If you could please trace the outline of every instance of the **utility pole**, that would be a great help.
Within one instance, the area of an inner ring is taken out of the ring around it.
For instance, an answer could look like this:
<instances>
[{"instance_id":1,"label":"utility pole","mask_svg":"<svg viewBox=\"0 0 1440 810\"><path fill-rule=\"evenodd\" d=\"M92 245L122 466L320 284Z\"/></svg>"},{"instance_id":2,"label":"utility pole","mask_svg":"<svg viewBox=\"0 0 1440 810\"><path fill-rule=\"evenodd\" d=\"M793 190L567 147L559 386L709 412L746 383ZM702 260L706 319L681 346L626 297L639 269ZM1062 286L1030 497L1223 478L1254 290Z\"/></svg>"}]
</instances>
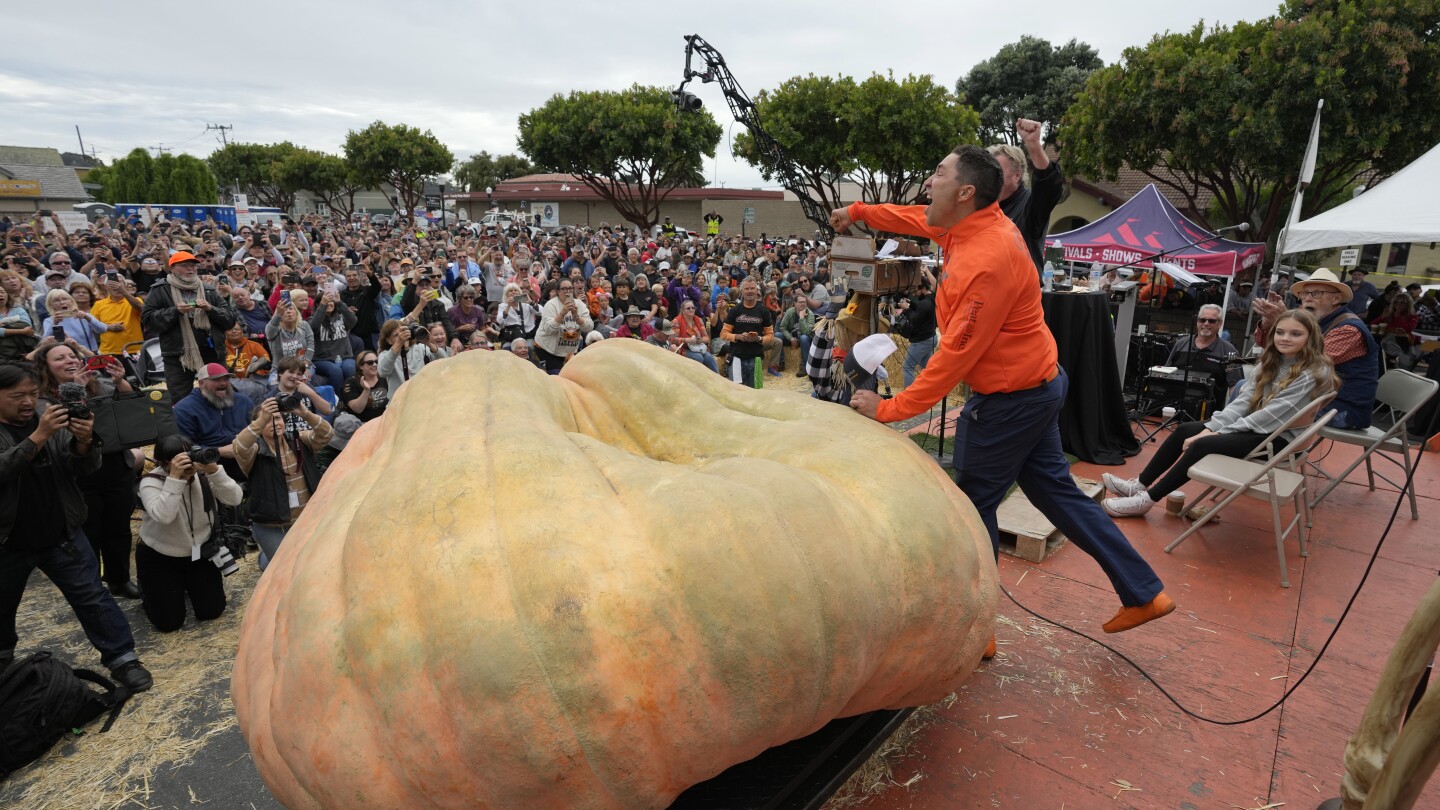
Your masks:
<instances>
[{"instance_id":1,"label":"utility pole","mask_svg":"<svg viewBox=\"0 0 1440 810\"><path fill-rule=\"evenodd\" d=\"M85 146L78 125L75 126L78 141L79 141L80 152L82 155L86 154Z\"/></svg>"},{"instance_id":2,"label":"utility pole","mask_svg":"<svg viewBox=\"0 0 1440 810\"><path fill-rule=\"evenodd\" d=\"M206 131L220 131L220 138L222 142L222 146L228 146L228 142L227 135L228 131L233 130L233 125L223 124L206 124Z\"/></svg>"},{"instance_id":3,"label":"utility pole","mask_svg":"<svg viewBox=\"0 0 1440 810\"><path fill-rule=\"evenodd\" d=\"M149 149L154 150L157 154L157 156L164 155L169 151L169 148L164 146L163 143L149 147Z\"/></svg>"}]
</instances>

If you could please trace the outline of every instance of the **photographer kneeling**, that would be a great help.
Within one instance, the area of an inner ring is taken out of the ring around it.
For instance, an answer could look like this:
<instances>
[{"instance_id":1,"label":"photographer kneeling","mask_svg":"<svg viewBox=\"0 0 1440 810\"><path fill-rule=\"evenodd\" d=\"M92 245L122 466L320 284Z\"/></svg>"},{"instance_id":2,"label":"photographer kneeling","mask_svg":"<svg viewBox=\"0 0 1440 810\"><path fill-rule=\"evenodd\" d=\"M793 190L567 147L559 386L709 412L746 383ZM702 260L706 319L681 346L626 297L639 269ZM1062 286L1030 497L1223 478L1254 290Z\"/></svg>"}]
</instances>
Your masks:
<instances>
[{"instance_id":1,"label":"photographer kneeling","mask_svg":"<svg viewBox=\"0 0 1440 810\"><path fill-rule=\"evenodd\" d=\"M250 490L248 504L254 538L261 548L260 567L263 572L277 551L288 529L300 515L319 483L315 454L328 444L333 435L333 427L321 417L304 407L305 398L297 394L281 394L263 401L255 410L251 424L238 434L233 445L236 459L249 481Z\"/></svg>"},{"instance_id":2,"label":"photographer kneeling","mask_svg":"<svg viewBox=\"0 0 1440 810\"><path fill-rule=\"evenodd\" d=\"M235 561L224 545L208 542L219 527L217 503L237 507L244 497L241 488L219 465L218 450L203 447L191 458L192 442L183 436L168 436L155 443L155 456L160 468L142 478L138 493L145 510L139 530L140 544L136 550L136 567L143 594L143 608L152 625L160 632L174 632L184 625L186 613L185 601L188 594L197 621L207 621L221 616L227 604L221 575L235 572ZM214 454L213 459L201 453Z\"/></svg>"}]
</instances>

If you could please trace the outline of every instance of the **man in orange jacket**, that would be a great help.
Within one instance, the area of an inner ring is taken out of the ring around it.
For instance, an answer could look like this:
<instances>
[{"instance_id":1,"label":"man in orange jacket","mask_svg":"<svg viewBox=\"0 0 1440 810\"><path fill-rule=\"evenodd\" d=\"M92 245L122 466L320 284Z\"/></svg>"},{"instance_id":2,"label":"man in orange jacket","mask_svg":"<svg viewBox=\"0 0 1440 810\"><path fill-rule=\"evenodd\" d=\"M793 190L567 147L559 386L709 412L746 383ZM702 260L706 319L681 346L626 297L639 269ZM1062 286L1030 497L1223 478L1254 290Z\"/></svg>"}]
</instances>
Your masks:
<instances>
[{"instance_id":1,"label":"man in orange jacket","mask_svg":"<svg viewBox=\"0 0 1440 810\"><path fill-rule=\"evenodd\" d=\"M1123 605L1103 627L1107 633L1121 632L1170 613L1175 608L1158 577L1101 508L1075 486L1060 442L1058 418L1069 383L1058 364L1056 343L1044 319L1039 283L1022 236L996 203L1003 181L997 161L981 147L961 146L944 159L924 185L931 202L928 206L867 205L859 202L831 213L831 224L838 233L861 221L881 230L925 237L944 247L944 265L935 299L941 339L928 365L914 383L888 402L869 391L855 391L850 407L877 421L893 422L925 412L964 379L975 393L965 402L956 429L953 460L960 488L972 500L989 532L998 558L999 547L996 509L1016 481L1029 499L1055 526L1103 567Z\"/></svg>"}]
</instances>

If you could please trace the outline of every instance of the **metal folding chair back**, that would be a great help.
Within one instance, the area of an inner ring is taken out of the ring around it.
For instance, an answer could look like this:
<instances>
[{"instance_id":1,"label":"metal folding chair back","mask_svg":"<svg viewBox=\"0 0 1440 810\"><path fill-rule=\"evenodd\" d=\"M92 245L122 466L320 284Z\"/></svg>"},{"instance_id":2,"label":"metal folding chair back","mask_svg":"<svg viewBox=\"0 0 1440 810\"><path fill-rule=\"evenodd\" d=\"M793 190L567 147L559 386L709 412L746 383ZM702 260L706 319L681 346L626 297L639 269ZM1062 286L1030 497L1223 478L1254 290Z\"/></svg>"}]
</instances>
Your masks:
<instances>
[{"instance_id":1,"label":"metal folding chair back","mask_svg":"<svg viewBox=\"0 0 1440 810\"><path fill-rule=\"evenodd\" d=\"M1420 448L1409 438L1408 425L1410 419L1440 388L1440 383L1403 369L1393 369L1382 375L1377 387L1377 414L1390 423L1388 429L1375 426L1360 430L1327 427L1321 434L1322 438L1363 448L1361 454L1340 474L1332 477L1316 464L1308 465L1316 475L1330 479L1330 483L1311 501L1310 508L1314 508L1361 464L1365 463L1370 491L1374 491L1376 475L1371 458L1376 454L1402 468L1402 479L1397 482L1379 473L1378 477L1408 494L1413 519L1418 519L1418 505L1413 482L1406 483L1419 459Z\"/></svg>"},{"instance_id":2,"label":"metal folding chair back","mask_svg":"<svg viewBox=\"0 0 1440 810\"><path fill-rule=\"evenodd\" d=\"M1302 471L1305 458L1318 441L1320 433L1333 416L1333 411L1314 419L1314 415L1330 398L1322 397L1288 421L1287 425L1298 425L1308 418L1313 419L1303 433L1283 448L1273 449L1268 460L1232 457L1213 454L1203 458L1189 469L1189 477L1208 486L1196 501L1202 500L1219 489L1228 493L1164 549L1168 554L1241 496L1270 502L1282 587L1290 587L1284 544L1290 532L1296 530L1301 556L1308 556L1305 536L1308 513L1306 478ZM1281 506L1288 501L1295 511L1289 523L1282 521ZM1273 448L1277 435L1288 428L1281 427L1266 442Z\"/></svg>"}]
</instances>

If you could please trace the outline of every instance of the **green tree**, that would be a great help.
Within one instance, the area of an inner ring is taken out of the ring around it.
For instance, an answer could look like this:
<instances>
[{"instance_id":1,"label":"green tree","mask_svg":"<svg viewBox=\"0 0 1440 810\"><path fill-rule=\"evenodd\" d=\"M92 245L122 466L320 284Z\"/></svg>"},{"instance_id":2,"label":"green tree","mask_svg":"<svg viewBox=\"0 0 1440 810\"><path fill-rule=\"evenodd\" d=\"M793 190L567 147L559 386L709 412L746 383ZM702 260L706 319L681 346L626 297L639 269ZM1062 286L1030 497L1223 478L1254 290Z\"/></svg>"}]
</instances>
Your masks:
<instances>
[{"instance_id":1,"label":"green tree","mask_svg":"<svg viewBox=\"0 0 1440 810\"><path fill-rule=\"evenodd\" d=\"M714 155L722 130L708 111L678 113L668 89L635 85L624 91L574 91L567 96L555 95L546 104L519 116L519 146L539 168L572 174L616 208L627 220L647 230L658 222L660 205L676 187L703 184L703 159Z\"/></svg>"},{"instance_id":2,"label":"green tree","mask_svg":"<svg viewBox=\"0 0 1440 810\"><path fill-rule=\"evenodd\" d=\"M974 140L979 116L929 76L906 76L903 80L877 73L859 84L849 77L796 77L757 97L757 111L765 131L780 144L810 193L829 208L840 207L839 181L849 179L861 184L863 197L872 202L913 203L924 180L939 159L957 144ZM736 137L735 153L773 180L778 172L748 133Z\"/></svg>"},{"instance_id":3,"label":"green tree","mask_svg":"<svg viewBox=\"0 0 1440 810\"><path fill-rule=\"evenodd\" d=\"M162 155L152 158L146 150L137 148L125 157L117 160L109 167L99 167L87 173L86 182L97 183L102 187L97 199L108 203L215 204L217 187L214 176L204 162L190 155Z\"/></svg>"},{"instance_id":4,"label":"green tree","mask_svg":"<svg viewBox=\"0 0 1440 810\"><path fill-rule=\"evenodd\" d=\"M492 157L487 151L481 151L464 161L458 162L454 168L453 177L456 184L466 191L476 191L494 187L505 180L533 173L534 168L529 161L519 155L509 154Z\"/></svg>"},{"instance_id":5,"label":"green tree","mask_svg":"<svg viewBox=\"0 0 1440 810\"><path fill-rule=\"evenodd\" d=\"M131 203L160 202L164 201L150 199L150 195L154 171L153 160L148 152L142 148L136 148L125 157L115 161L111 168L111 178L114 188L112 196L119 202Z\"/></svg>"},{"instance_id":6,"label":"green tree","mask_svg":"<svg viewBox=\"0 0 1440 810\"><path fill-rule=\"evenodd\" d=\"M1063 45L1053 46L1046 39L1025 35L1016 42L1003 46L996 55L978 64L964 77L957 81L956 92L963 102L975 108L980 115L979 136L983 143L1020 143L1013 126L1016 119L1027 118L1049 124L1044 135L1047 143L1054 143L1059 132L1059 123L1092 72L1104 65L1094 47L1073 39Z\"/></svg>"},{"instance_id":7,"label":"green tree","mask_svg":"<svg viewBox=\"0 0 1440 810\"><path fill-rule=\"evenodd\" d=\"M331 209L348 219L355 210L355 194L368 186L347 160L337 156L305 148L298 148L277 166L277 177L288 186L313 192L322 198Z\"/></svg>"},{"instance_id":8,"label":"green tree","mask_svg":"<svg viewBox=\"0 0 1440 810\"><path fill-rule=\"evenodd\" d=\"M96 200L113 205L123 202L114 196L115 184L113 169L102 164L91 169L86 173L83 183L101 186L99 191L92 193Z\"/></svg>"},{"instance_id":9,"label":"green tree","mask_svg":"<svg viewBox=\"0 0 1440 810\"><path fill-rule=\"evenodd\" d=\"M368 186L378 186L383 182L391 185L395 190L405 215L408 219L423 194L423 185L426 180L449 171L454 162L453 154L428 130L422 131L404 124L389 125L377 120L364 130L349 132L344 145L346 160L357 178Z\"/></svg>"},{"instance_id":10,"label":"green tree","mask_svg":"<svg viewBox=\"0 0 1440 810\"><path fill-rule=\"evenodd\" d=\"M855 167L855 156L852 150L849 135L852 122L848 119L846 105L858 90L855 81L847 76L832 77L811 75L791 77L773 91L761 91L756 98L757 112L764 130L783 150L812 196L829 209L841 207L840 184ZM781 177L749 131L735 136L732 149L736 155L759 170L766 180L775 181Z\"/></svg>"},{"instance_id":11,"label":"green tree","mask_svg":"<svg viewBox=\"0 0 1440 810\"><path fill-rule=\"evenodd\" d=\"M277 207L287 211L293 207L298 187L283 182L279 176L279 167L298 147L288 141L275 144L232 143L213 152L206 160L220 184L228 188L238 186L241 193L247 194L252 205Z\"/></svg>"},{"instance_id":12,"label":"green tree","mask_svg":"<svg viewBox=\"0 0 1440 810\"><path fill-rule=\"evenodd\" d=\"M214 205L218 198L218 184L214 175L204 161L187 154L177 155L169 178L172 190L175 196L173 201L181 204Z\"/></svg>"},{"instance_id":13,"label":"green tree","mask_svg":"<svg viewBox=\"0 0 1440 810\"><path fill-rule=\"evenodd\" d=\"M1440 67L1440 5L1430 0L1288 0L1277 16L1251 23L1156 36L1147 46L1127 49L1121 64L1096 71L1066 116L1064 143L1068 167L1076 173L1112 178L1126 164L1183 194L1198 211L1201 194L1211 196L1223 221L1251 223L1262 241L1277 232L1288 212L1318 99L1325 101L1315 175L1301 216L1308 216L1337 204L1362 176L1373 171L1382 177L1409 163L1440 139L1440 110L1431 97Z\"/></svg>"},{"instance_id":14,"label":"green tree","mask_svg":"<svg viewBox=\"0 0 1440 810\"><path fill-rule=\"evenodd\" d=\"M861 83L847 104L850 146L855 158L854 176L867 200L903 204L913 203L920 193L922 184L942 157L959 144L975 141L979 115L927 75L907 77L897 82L892 75L875 74Z\"/></svg>"}]
</instances>

